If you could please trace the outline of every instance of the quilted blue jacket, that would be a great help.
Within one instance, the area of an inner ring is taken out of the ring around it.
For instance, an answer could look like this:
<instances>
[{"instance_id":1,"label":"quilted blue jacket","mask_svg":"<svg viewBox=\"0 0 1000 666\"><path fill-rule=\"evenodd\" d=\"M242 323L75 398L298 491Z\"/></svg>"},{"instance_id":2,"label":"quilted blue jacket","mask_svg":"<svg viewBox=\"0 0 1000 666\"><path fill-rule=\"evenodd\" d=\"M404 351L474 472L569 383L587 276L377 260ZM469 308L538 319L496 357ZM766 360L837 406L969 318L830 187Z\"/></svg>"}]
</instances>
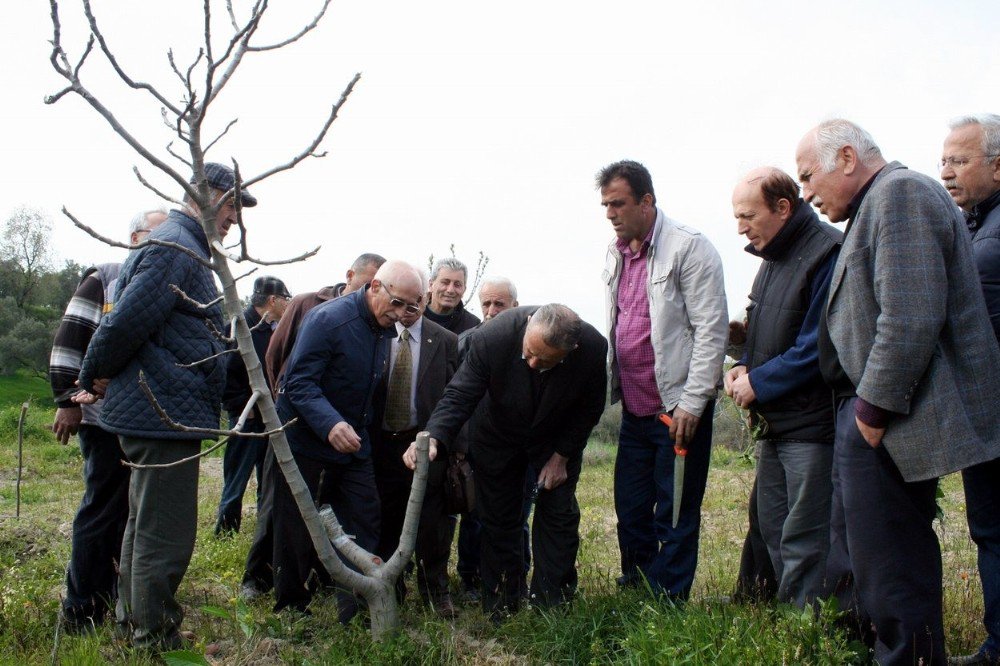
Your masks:
<instances>
[{"instance_id":1,"label":"quilted blue jacket","mask_svg":"<svg viewBox=\"0 0 1000 666\"><path fill-rule=\"evenodd\" d=\"M219 331L223 329L221 306L217 304L203 311L186 302L172 291L169 285L176 285L195 301L206 304L219 296L212 271L182 251L158 245L149 245L130 254L120 271L115 308L103 318L89 345L80 373L80 387L90 391L96 378L110 378L101 418L102 426L115 434L154 439L205 439L203 435L173 430L160 419L137 383L140 370L160 404L174 421L199 428L219 428L220 402L225 380L225 356L187 368L178 367L222 352L223 344L210 333L205 320L210 319ZM155 229L149 237L185 246L207 259L210 254L205 235L197 220L177 210L171 210L166 222Z\"/></svg>"}]
</instances>

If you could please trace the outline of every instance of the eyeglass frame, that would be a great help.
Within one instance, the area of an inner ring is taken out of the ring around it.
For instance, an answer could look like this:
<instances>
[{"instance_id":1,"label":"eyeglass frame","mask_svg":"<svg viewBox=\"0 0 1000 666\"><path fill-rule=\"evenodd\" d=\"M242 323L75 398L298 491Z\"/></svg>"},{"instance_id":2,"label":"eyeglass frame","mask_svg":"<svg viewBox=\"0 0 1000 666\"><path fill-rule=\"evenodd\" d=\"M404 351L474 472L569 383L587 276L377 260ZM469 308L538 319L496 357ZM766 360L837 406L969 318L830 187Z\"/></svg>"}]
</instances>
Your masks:
<instances>
[{"instance_id":1,"label":"eyeglass frame","mask_svg":"<svg viewBox=\"0 0 1000 666\"><path fill-rule=\"evenodd\" d=\"M965 158L946 157L939 160L938 165L939 171L944 169L947 166L953 169L965 168L973 159L980 157L988 159L993 159L1000 156L1000 154L983 154L981 155L975 155Z\"/></svg>"},{"instance_id":2,"label":"eyeglass frame","mask_svg":"<svg viewBox=\"0 0 1000 666\"><path fill-rule=\"evenodd\" d=\"M390 298L389 304L396 308L403 307L406 313L411 314L418 314L420 311L420 307L419 303L415 304L408 303L405 301L393 295L385 283L381 283L381 286Z\"/></svg>"}]
</instances>

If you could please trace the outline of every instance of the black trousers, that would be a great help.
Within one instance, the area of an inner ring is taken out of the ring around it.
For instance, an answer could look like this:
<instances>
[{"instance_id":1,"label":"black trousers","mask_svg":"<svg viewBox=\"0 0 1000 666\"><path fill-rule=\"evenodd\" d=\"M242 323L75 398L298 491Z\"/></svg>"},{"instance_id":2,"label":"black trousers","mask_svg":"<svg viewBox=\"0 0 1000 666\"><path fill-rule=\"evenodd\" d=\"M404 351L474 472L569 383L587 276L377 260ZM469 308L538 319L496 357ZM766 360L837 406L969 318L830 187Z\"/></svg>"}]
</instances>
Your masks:
<instances>
[{"instance_id":1,"label":"black trousers","mask_svg":"<svg viewBox=\"0 0 1000 666\"><path fill-rule=\"evenodd\" d=\"M448 593L447 566L451 547L453 531L444 506L444 484L448 456L443 456L430 463L426 492L420 518L415 547L417 567L418 588L422 597L433 601ZM379 543L376 552L383 560L388 560L398 547L410 494L413 472L406 467L402 460L402 456L416 436L417 429L398 433L381 431L373 445L375 476L381 504L381 529Z\"/></svg>"},{"instance_id":2,"label":"black trousers","mask_svg":"<svg viewBox=\"0 0 1000 666\"><path fill-rule=\"evenodd\" d=\"M471 443L471 456L476 477L477 509L482 525L481 569L484 612L516 611L526 587L523 554L524 491L526 470L530 464L540 471L549 458L551 451L532 455L524 449L500 448L475 440ZM579 529L580 513L575 494L581 470L582 454L567 461L568 478L565 483L551 490L542 490L537 497L531 531L534 566L530 589L532 603L545 608L572 599L577 586L576 557L579 547Z\"/></svg>"},{"instance_id":3,"label":"black trousers","mask_svg":"<svg viewBox=\"0 0 1000 666\"><path fill-rule=\"evenodd\" d=\"M72 548L66 579L67 592L63 604L63 612L68 621L79 623L90 617L96 623L100 623L117 598L117 563L120 557L123 537L129 512L128 494L131 469L121 464L125 457L117 436L95 425L81 425L79 431L80 448L84 459L83 472L85 488L83 497L73 523Z\"/></svg>"},{"instance_id":4,"label":"black trousers","mask_svg":"<svg viewBox=\"0 0 1000 666\"><path fill-rule=\"evenodd\" d=\"M274 500L274 491L275 471L279 476L283 476L276 461L272 446L268 442L264 459L259 492L257 522L254 538L248 553L245 571L242 582L252 584L262 591L269 591L274 585L272 561L273 551L273 526L272 515Z\"/></svg>"},{"instance_id":5,"label":"black trousers","mask_svg":"<svg viewBox=\"0 0 1000 666\"><path fill-rule=\"evenodd\" d=\"M831 544L827 567L827 579L842 608L853 614L862 635L875 649L875 661L884 666L899 664L946 664L942 612L942 566L940 548L932 523L936 512L935 499L937 479L906 483L884 446L873 448L864 440L855 422L854 398L840 400L837 407L833 475L833 501L831 519Z\"/></svg>"},{"instance_id":6,"label":"black trousers","mask_svg":"<svg viewBox=\"0 0 1000 666\"><path fill-rule=\"evenodd\" d=\"M352 457L349 462L340 464L320 461L295 454L295 460L315 503L319 505L329 504L347 534L354 535L356 544L373 553L378 543L380 516L379 500L375 485L372 460ZM324 571L323 566L318 557L300 512L279 465L275 464L269 469L273 479L274 499L272 514L273 526L273 553L276 611L288 607L305 611L313 595L308 583L314 572Z\"/></svg>"}]
</instances>

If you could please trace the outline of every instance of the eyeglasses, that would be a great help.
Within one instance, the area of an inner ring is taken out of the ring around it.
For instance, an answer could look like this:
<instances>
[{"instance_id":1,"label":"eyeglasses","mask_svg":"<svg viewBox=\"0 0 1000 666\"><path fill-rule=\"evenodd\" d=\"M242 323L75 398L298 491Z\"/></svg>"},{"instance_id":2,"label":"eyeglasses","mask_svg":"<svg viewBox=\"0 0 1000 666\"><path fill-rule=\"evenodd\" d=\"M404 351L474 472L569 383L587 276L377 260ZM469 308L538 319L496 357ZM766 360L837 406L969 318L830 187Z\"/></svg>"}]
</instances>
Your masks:
<instances>
[{"instance_id":1,"label":"eyeglasses","mask_svg":"<svg viewBox=\"0 0 1000 666\"><path fill-rule=\"evenodd\" d=\"M959 169L964 167L970 163L973 158L981 157L991 159L999 156L995 155L984 154L963 158L950 157L942 158L939 162L939 169L943 169L947 166L953 169Z\"/></svg>"},{"instance_id":2,"label":"eyeglasses","mask_svg":"<svg viewBox=\"0 0 1000 666\"><path fill-rule=\"evenodd\" d=\"M390 305L396 308L403 308L407 314L418 314L420 311L420 305L409 303L393 295L383 282L382 287L390 298Z\"/></svg>"}]
</instances>

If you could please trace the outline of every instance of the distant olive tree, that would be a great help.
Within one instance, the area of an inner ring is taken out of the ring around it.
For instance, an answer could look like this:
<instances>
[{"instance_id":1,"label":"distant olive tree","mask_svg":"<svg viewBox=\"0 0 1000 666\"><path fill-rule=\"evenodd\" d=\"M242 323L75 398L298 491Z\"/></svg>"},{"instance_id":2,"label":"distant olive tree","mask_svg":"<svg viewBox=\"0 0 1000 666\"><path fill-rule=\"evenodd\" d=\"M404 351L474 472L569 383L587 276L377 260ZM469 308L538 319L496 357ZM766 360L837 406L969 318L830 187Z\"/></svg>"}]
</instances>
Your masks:
<instances>
[{"instance_id":1,"label":"distant olive tree","mask_svg":"<svg viewBox=\"0 0 1000 666\"><path fill-rule=\"evenodd\" d=\"M23 206L16 209L7 217L0 232L0 268L2 275L0 282L1 296L11 296L17 307L23 309L45 275L52 270L53 256L51 245L52 223L48 216L38 209Z\"/></svg>"}]
</instances>

